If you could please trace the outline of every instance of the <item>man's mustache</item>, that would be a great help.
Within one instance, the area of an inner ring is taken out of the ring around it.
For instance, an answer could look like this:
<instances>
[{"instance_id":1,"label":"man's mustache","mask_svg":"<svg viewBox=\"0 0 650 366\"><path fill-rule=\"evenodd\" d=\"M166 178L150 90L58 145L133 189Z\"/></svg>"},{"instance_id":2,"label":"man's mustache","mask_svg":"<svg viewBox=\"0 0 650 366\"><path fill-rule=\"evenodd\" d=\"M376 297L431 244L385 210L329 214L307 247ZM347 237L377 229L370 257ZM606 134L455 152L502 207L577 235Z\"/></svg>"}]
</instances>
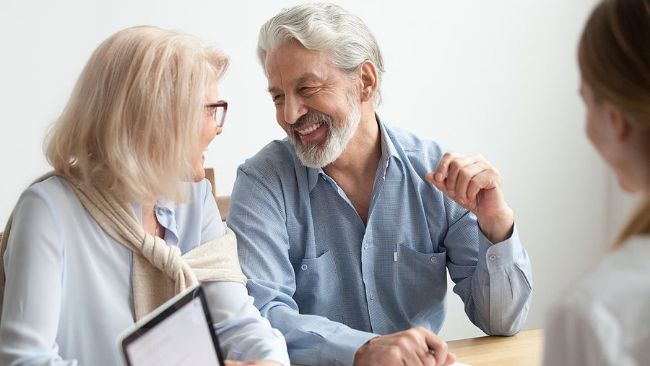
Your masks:
<instances>
[{"instance_id":1,"label":"man's mustache","mask_svg":"<svg viewBox=\"0 0 650 366\"><path fill-rule=\"evenodd\" d=\"M303 128L307 124L317 122L315 123L323 122L329 124L331 124L333 120L329 115L323 113L317 112L308 112L308 113L298 118L294 124L289 126L289 129L293 131Z\"/></svg>"}]
</instances>

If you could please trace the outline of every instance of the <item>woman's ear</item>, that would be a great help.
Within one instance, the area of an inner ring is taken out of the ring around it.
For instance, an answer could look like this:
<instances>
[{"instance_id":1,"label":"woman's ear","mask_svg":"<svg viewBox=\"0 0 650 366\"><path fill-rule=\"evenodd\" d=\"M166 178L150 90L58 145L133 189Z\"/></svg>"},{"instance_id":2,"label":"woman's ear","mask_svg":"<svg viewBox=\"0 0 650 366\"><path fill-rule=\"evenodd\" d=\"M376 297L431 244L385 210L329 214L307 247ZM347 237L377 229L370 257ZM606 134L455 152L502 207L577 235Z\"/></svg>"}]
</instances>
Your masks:
<instances>
[{"instance_id":1,"label":"woman's ear","mask_svg":"<svg viewBox=\"0 0 650 366\"><path fill-rule=\"evenodd\" d=\"M627 138L631 130L631 126L627 118L623 113L617 106L607 103L606 108L607 117L611 127L615 135L619 140L623 140Z\"/></svg>"},{"instance_id":2,"label":"woman's ear","mask_svg":"<svg viewBox=\"0 0 650 366\"><path fill-rule=\"evenodd\" d=\"M373 100L375 95L378 88L378 76L376 68L374 64L370 60L365 60L361 65L360 70L361 92L360 94L362 102Z\"/></svg>"}]
</instances>

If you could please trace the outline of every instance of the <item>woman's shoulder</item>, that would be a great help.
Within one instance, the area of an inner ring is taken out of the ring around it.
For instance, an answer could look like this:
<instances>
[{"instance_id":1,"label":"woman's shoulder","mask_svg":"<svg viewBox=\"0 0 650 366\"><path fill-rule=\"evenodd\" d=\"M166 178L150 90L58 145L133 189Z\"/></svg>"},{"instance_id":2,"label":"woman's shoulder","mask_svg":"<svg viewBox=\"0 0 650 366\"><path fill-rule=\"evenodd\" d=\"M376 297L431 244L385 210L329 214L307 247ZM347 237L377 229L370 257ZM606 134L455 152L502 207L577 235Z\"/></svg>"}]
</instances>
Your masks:
<instances>
[{"instance_id":1,"label":"woman's shoulder","mask_svg":"<svg viewBox=\"0 0 650 366\"><path fill-rule=\"evenodd\" d=\"M560 300L552 307L551 313L561 317L570 316L578 317L586 321L594 321L601 322L608 317L618 324L623 324L638 316L630 304L644 304L650 307L650 241L650 236L638 236L627 241L619 248L605 256L596 266L582 276L562 295Z\"/></svg>"},{"instance_id":2,"label":"woman's shoulder","mask_svg":"<svg viewBox=\"0 0 650 366\"><path fill-rule=\"evenodd\" d=\"M186 182L185 184L187 195L187 200L180 204L191 203L197 203L202 204L208 198L212 196L212 184L206 177L200 181L196 182Z\"/></svg>"},{"instance_id":3,"label":"woman's shoulder","mask_svg":"<svg viewBox=\"0 0 650 366\"><path fill-rule=\"evenodd\" d=\"M650 323L650 314L646 313L650 304L650 236L633 238L614 251L605 256L592 270L587 272L572 285L550 309L547 319L545 332L548 347L554 351L545 353L545 357L562 357L553 354L561 350L583 358L582 364L590 358L600 360L595 364L601 364L603 360L612 360L639 356L635 350L640 345L647 342L648 332L638 325Z\"/></svg>"},{"instance_id":4,"label":"woman's shoulder","mask_svg":"<svg viewBox=\"0 0 650 366\"><path fill-rule=\"evenodd\" d=\"M68 204L72 201L76 201L76 196L65 179L59 176L54 175L32 184L22 193L18 201L20 203L26 200L34 199L42 202L49 206L52 209Z\"/></svg>"}]
</instances>

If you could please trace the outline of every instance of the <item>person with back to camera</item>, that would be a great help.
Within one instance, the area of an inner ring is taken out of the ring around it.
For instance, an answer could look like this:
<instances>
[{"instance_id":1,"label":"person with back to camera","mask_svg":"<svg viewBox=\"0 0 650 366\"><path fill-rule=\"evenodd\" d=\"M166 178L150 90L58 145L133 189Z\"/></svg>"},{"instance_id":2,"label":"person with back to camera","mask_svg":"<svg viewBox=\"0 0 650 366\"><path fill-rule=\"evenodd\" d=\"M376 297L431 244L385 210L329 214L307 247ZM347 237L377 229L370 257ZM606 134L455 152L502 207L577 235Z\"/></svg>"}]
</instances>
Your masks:
<instances>
[{"instance_id":1,"label":"person with back to camera","mask_svg":"<svg viewBox=\"0 0 650 366\"><path fill-rule=\"evenodd\" d=\"M384 62L375 38L361 19L333 4L305 4L283 10L264 24L259 33L258 53L275 107L277 123L286 131L288 139L272 142L239 167L227 220L238 236L241 265L249 280L247 285L263 315L285 335L292 363L315 365L443 365L455 361L445 342L437 335L446 317L447 268L470 320L488 334L509 335L517 333L525 322L532 293L530 260L518 236L513 212L505 200L498 170L482 157L445 153L436 142L425 140L386 122L376 114Z\"/></svg>"},{"instance_id":2,"label":"person with back to camera","mask_svg":"<svg viewBox=\"0 0 650 366\"><path fill-rule=\"evenodd\" d=\"M580 92L587 110L586 133L592 144L615 173L622 188L629 192L642 192L644 196L642 203L620 234L611 251L596 267L575 283L550 312L545 332L544 365L599 366L603 365L634 366L650 365L650 0L605 0L598 4L587 21L578 48L578 60L582 79Z\"/></svg>"},{"instance_id":3,"label":"person with back to camera","mask_svg":"<svg viewBox=\"0 0 650 366\"><path fill-rule=\"evenodd\" d=\"M111 36L96 49L82 72L69 101L46 143L46 156L55 170L29 187L18 200L4 234L0 267L0 289L2 309L0 324L0 365L62 365L113 366L121 363L115 343L117 335L185 287L202 282L211 313L228 365L239 365L238 360L260 360L259 365L289 365L284 338L259 314L247 292L237 256L235 235L222 222L208 181L204 179L203 154L212 140L222 131L227 103L219 98L217 83L228 66L228 58L216 48L203 46L195 37L153 27L144 26L125 29Z\"/></svg>"}]
</instances>

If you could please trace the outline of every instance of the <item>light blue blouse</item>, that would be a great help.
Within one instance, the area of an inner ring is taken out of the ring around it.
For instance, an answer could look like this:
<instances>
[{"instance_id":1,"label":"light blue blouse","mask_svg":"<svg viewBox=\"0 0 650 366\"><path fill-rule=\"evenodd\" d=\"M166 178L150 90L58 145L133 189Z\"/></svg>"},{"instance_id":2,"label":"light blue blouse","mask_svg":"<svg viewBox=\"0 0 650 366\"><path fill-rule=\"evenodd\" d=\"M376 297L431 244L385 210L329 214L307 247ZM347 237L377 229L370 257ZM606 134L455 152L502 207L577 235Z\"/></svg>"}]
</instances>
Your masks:
<instances>
[{"instance_id":1,"label":"light blue blouse","mask_svg":"<svg viewBox=\"0 0 650 366\"><path fill-rule=\"evenodd\" d=\"M121 363L115 338L126 328L134 323L131 280L132 252L108 236L87 212L65 181L58 177L52 177L27 189L20 198L14 212L13 225L4 257L6 280L2 317L0 321L0 365L68 365L113 366ZM226 359L265 359L289 364L284 338L260 316L243 284L230 282L206 283L206 291L215 325ZM159 202L156 206L156 216L166 230L165 239L169 245L176 245L185 253L204 242L222 236L225 231L208 180L197 183L188 183L189 202L182 204ZM141 207L134 205L135 216L141 221Z\"/></svg>"}]
</instances>

